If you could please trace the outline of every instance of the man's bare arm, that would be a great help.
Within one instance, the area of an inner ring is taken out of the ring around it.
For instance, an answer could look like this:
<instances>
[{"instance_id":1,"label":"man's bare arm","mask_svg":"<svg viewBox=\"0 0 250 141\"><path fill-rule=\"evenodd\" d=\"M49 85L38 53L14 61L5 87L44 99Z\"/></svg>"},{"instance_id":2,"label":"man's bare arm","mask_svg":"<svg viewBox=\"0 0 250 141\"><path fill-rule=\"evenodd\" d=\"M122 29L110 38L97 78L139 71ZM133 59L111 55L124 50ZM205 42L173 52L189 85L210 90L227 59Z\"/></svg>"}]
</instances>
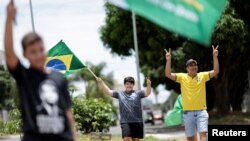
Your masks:
<instances>
[{"instance_id":1,"label":"man's bare arm","mask_svg":"<svg viewBox=\"0 0 250 141\"><path fill-rule=\"evenodd\" d=\"M13 23L15 19L16 11L16 9L12 0L11 0L7 7L7 15L5 28L4 43L5 53L6 59L6 63L9 69L13 69L17 66L18 62L18 59L14 51L13 46Z\"/></svg>"},{"instance_id":2,"label":"man's bare arm","mask_svg":"<svg viewBox=\"0 0 250 141\"><path fill-rule=\"evenodd\" d=\"M101 78L97 77L96 79L98 83L105 92L107 94L110 96L114 95L113 94L113 91L109 88Z\"/></svg>"},{"instance_id":3,"label":"man's bare arm","mask_svg":"<svg viewBox=\"0 0 250 141\"><path fill-rule=\"evenodd\" d=\"M165 54L166 60L166 65L165 72L165 76L174 81L176 80L176 78L175 73L174 75L171 71L171 50L170 48L168 52L165 48L166 56Z\"/></svg>"},{"instance_id":4,"label":"man's bare arm","mask_svg":"<svg viewBox=\"0 0 250 141\"><path fill-rule=\"evenodd\" d=\"M151 82L149 77L147 77L146 80L147 85L146 89L146 93L145 96L148 97L151 93Z\"/></svg>"},{"instance_id":5,"label":"man's bare arm","mask_svg":"<svg viewBox=\"0 0 250 141\"><path fill-rule=\"evenodd\" d=\"M214 77L214 76L218 75L219 71L219 67L218 54L218 46L219 48L218 44L215 48L212 44L213 52L213 70L210 71L210 78Z\"/></svg>"}]
</instances>

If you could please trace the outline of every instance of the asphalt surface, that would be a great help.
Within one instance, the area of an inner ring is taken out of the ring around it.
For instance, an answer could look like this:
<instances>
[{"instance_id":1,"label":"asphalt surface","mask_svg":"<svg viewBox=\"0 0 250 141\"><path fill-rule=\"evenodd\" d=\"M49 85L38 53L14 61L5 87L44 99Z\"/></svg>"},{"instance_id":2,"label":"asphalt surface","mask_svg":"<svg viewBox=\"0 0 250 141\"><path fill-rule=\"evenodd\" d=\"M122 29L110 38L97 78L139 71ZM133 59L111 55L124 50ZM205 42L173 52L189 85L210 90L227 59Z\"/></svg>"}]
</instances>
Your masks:
<instances>
[{"instance_id":1,"label":"asphalt surface","mask_svg":"<svg viewBox=\"0 0 250 141\"><path fill-rule=\"evenodd\" d=\"M150 123L144 125L144 130L146 134L162 134L176 132L184 132L184 128L183 126L171 127L166 127L163 123L159 121L158 123L157 121L155 125L151 125ZM110 128L110 133L114 135L121 135L121 128L119 124L116 124L118 125Z\"/></svg>"}]
</instances>

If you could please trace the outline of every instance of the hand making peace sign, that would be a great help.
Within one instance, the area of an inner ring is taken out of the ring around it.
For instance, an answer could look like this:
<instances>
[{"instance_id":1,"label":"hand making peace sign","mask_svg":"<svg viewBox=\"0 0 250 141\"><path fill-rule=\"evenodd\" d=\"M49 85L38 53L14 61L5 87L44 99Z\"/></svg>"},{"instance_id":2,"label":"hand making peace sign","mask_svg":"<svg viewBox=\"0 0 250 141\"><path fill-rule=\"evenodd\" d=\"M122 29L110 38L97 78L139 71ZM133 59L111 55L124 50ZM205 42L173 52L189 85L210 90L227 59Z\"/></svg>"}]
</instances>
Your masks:
<instances>
[{"instance_id":1,"label":"hand making peace sign","mask_svg":"<svg viewBox=\"0 0 250 141\"><path fill-rule=\"evenodd\" d=\"M171 49L170 47L168 52L167 49L165 49L163 50L167 53L165 54L166 60L170 60L171 58Z\"/></svg>"},{"instance_id":2,"label":"hand making peace sign","mask_svg":"<svg viewBox=\"0 0 250 141\"><path fill-rule=\"evenodd\" d=\"M215 48L214 45L212 45L213 52L213 56L216 57L218 56L218 49L219 45L218 44Z\"/></svg>"},{"instance_id":3,"label":"hand making peace sign","mask_svg":"<svg viewBox=\"0 0 250 141\"><path fill-rule=\"evenodd\" d=\"M151 83L150 77L146 77L146 82L147 86L152 84Z\"/></svg>"}]
</instances>

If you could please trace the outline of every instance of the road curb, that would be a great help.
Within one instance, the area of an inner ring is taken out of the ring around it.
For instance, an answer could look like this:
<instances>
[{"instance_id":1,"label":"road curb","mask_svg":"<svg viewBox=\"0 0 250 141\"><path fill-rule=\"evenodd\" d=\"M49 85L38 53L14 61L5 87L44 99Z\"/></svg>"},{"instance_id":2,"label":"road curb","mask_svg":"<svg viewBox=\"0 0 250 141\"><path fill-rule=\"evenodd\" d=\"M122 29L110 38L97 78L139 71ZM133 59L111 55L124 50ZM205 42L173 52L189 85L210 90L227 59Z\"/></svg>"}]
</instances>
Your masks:
<instances>
[{"instance_id":1,"label":"road curb","mask_svg":"<svg viewBox=\"0 0 250 141\"><path fill-rule=\"evenodd\" d=\"M6 135L0 136L0 139L13 139L20 138L20 135L18 134L16 135Z\"/></svg>"}]
</instances>

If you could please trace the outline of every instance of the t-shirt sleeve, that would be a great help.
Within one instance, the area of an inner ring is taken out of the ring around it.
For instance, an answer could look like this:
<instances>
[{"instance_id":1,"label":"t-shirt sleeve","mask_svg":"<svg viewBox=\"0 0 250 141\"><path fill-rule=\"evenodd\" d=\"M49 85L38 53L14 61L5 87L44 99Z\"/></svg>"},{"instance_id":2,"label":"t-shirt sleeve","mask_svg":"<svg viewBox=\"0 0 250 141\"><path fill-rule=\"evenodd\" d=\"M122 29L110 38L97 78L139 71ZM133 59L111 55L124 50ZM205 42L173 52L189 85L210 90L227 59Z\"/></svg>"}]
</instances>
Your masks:
<instances>
[{"instance_id":1,"label":"t-shirt sleeve","mask_svg":"<svg viewBox=\"0 0 250 141\"><path fill-rule=\"evenodd\" d=\"M176 82L181 83L182 82L183 74L184 73L175 73L176 78Z\"/></svg>"},{"instance_id":2,"label":"t-shirt sleeve","mask_svg":"<svg viewBox=\"0 0 250 141\"><path fill-rule=\"evenodd\" d=\"M203 72L199 73L203 76L204 81L206 82L210 80L210 74L207 70L207 72Z\"/></svg>"},{"instance_id":3,"label":"t-shirt sleeve","mask_svg":"<svg viewBox=\"0 0 250 141\"><path fill-rule=\"evenodd\" d=\"M8 69L10 73L16 81L16 82L20 84L21 83L24 76L23 76L25 73L26 68L22 65L20 61L18 61L18 63L16 67L17 68L11 69L8 67Z\"/></svg>"},{"instance_id":4,"label":"t-shirt sleeve","mask_svg":"<svg viewBox=\"0 0 250 141\"><path fill-rule=\"evenodd\" d=\"M136 93L138 94L140 98L142 98L146 97L145 92L144 90L138 90Z\"/></svg>"},{"instance_id":5,"label":"t-shirt sleeve","mask_svg":"<svg viewBox=\"0 0 250 141\"><path fill-rule=\"evenodd\" d=\"M113 91L112 93L112 97L119 99L119 92L117 91Z\"/></svg>"},{"instance_id":6,"label":"t-shirt sleeve","mask_svg":"<svg viewBox=\"0 0 250 141\"><path fill-rule=\"evenodd\" d=\"M63 98L64 108L67 109L71 108L72 102L70 94L67 88L68 88L68 83L66 79L64 77L62 87L62 94Z\"/></svg>"}]
</instances>

